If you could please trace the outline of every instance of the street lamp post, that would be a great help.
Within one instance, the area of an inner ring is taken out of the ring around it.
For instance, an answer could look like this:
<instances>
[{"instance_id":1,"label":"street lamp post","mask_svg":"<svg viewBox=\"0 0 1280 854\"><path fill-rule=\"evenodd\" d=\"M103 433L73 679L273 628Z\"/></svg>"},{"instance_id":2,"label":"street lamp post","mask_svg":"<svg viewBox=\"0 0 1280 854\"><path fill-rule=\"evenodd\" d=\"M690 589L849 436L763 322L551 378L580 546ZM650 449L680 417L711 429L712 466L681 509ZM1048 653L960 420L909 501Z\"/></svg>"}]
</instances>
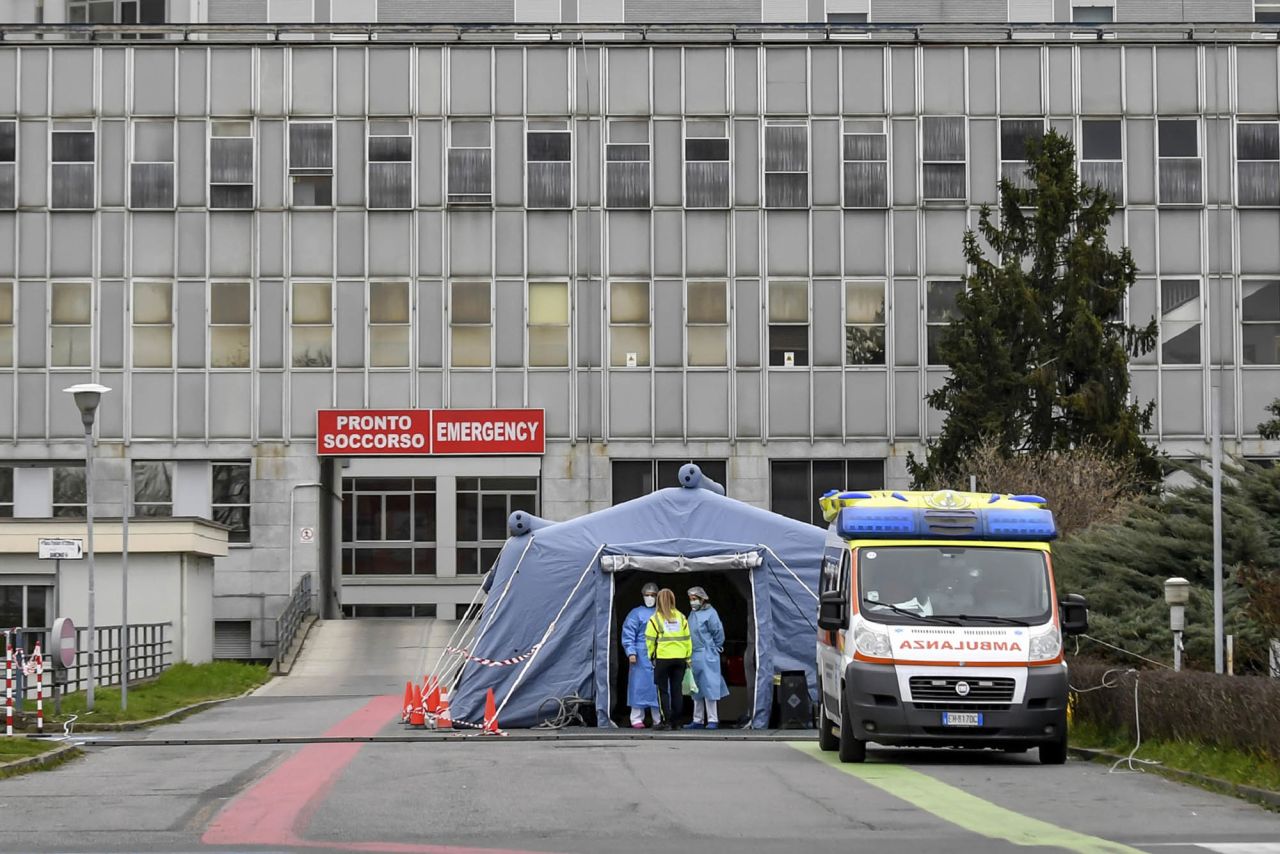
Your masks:
<instances>
[{"instance_id":1,"label":"street lamp post","mask_svg":"<svg viewBox=\"0 0 1280 854\"><path fill-rule=\"evenodd\" d=\"M1174 577L1166 580L1164 585L1165 599L1170 608L1170 624L1173 635L1174 671L1180 671L1182 666L1182 637L1185 626L1185 607L1190 597L1190 582L1184 578Z\"/></svg>"},{"instance_id":2,"label":"street lamp post","mask_svg":"<svg viewBox=\"0 0 1280 854\"><path fill-rule=\"evenodd\" d=\"M87 551L88 605L87 623L89 674L86 698L86 708L91 712L94 708L94 695L97 676L96 657L95 607L93 506L92 473L92 435L96 412L103 394L109 392L110 388L97 384L87 383L70 386L63 391L73 395L75 404L79 410L84 428L85 446L86 529Z\"/></svg>"}]
</instances>

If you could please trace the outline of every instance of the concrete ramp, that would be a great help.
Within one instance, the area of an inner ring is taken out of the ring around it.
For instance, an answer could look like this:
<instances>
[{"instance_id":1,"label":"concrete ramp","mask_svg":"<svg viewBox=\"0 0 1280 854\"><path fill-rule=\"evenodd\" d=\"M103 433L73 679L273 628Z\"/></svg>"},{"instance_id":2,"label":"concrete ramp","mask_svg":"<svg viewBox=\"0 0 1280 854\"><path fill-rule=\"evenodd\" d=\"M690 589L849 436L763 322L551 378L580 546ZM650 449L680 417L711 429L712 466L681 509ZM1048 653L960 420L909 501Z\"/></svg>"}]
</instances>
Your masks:
<instances>
[{"instance_id":1,"label":"concrete ramp","mask_svg":"<svg viewBox=\"0 0 1280 854\"><path fill-rule=\"evenodd\" d=\"M374 696L385 694L402 695L407 679L419 683L436 662L458 624L454 621L423 619L348 619L320 621L312 627L289 675L275 679L257 691L255 696L308 697Z\"/></svg>"}]
</instances>

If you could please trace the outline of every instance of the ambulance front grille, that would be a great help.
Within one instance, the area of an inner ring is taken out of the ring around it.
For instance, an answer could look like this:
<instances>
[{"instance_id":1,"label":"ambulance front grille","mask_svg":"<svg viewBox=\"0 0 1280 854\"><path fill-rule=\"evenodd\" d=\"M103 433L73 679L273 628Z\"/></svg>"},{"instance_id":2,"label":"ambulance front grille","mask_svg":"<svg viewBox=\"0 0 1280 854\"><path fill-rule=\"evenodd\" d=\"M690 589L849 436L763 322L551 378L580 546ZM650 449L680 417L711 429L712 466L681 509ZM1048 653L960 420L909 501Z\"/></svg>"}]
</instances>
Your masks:
<instances>
[{"instance_id":1,"label":"ambulance front grille","mask_svg":"<svg viewBox=\"0 0 1280 854\"><path fill-rule=\"evenodd\" d=\"M968 678L915 676L910 678L909 685L913 702L944 702L948 704L963 703L1012 703L1016 684L1012 678ZM964 682L967 686L967 690L956 691L958 684Z\"/></svg>"}]
</instances>

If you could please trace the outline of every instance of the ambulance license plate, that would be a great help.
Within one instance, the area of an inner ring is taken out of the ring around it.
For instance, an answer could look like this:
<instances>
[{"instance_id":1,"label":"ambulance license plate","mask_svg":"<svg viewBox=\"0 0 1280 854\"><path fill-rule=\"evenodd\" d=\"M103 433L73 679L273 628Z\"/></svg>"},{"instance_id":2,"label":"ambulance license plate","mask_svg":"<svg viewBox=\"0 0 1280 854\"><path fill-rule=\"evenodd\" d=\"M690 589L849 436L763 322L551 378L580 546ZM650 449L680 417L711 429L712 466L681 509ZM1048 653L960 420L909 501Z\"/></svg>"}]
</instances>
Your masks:
<instances>
[{"instance_id":1,"label":"ambulance license plate","mask_svg":"<svg viewBox=\"0 0 1280 854\"><path fill-rule=\"evenodd\" d=\"M983 723L983 715L979 712L942 712L942 722L944 726L961 727L980 727Z\"/></svg>"}]
</instances>

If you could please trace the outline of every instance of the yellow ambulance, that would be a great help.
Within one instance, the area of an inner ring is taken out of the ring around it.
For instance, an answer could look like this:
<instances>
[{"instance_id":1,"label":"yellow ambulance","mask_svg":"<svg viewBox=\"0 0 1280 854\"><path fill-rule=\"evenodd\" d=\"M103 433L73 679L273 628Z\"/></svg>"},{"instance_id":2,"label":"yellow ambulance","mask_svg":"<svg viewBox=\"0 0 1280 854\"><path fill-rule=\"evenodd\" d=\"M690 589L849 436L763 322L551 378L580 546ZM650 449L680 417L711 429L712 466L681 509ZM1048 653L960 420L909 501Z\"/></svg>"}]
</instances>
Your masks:
<instances>
[{"instance_id":1,"label":"yellow ambulance","mask_svg":"<svg viewBox=\"0 0 1280 854\"><path fill-rule=\"evenodd\" d=\"M1049 543L1058 536L1053 516L1040 496L941 491L931 492L887 491L830 491L819 500L830 526L822 566L817 654L820 685L820 746L848 762L863 762L867 744L1001 749L1014 753L1038 747L1041 764L1062 764L1067 756L1067 668L1063 654L1063 636L1087 631L1087 604L1077 593L1057 599Z\"/></svg>"}]
</instances>

